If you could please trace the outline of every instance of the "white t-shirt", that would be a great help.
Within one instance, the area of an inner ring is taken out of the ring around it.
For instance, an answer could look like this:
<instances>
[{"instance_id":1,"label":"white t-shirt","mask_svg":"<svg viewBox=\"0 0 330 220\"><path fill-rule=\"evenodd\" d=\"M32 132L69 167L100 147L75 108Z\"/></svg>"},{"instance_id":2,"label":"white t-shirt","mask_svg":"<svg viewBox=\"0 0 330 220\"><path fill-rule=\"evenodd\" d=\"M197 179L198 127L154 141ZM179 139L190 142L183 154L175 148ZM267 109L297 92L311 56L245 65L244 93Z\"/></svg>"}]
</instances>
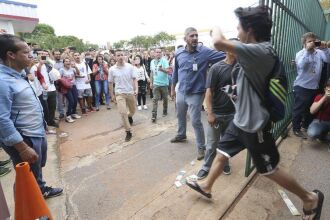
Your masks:
<instances>
[{"instance_id":1,"label":"white t-shirt","mask_svg":"<svg viewBox=\"0 0 330 220\"><path fill-rule=\"evenodd\" d=\"M88 79L88 74L89 76L92 72L88 65L87 66L85 62L81 62L80 64L76 63L76 65L80 72L80 75L78 76L76 76L76 86L78 90L90 89L91 88L90 83L85 84Z\"/></svg>"},{"instance_id":2,"label":"white t-shirt","mask_svg":"<svg viewBox=\"0 0 330 220\"><path fill-rule=\"evenodd\" d=\"M133 66L131 64L125 63L124 66L119 66L115 65L110 68L109 81L110 82L114 82L115 84L115 93L118 94L134 94L133 80L137 78L136 73L134 70Z\"/></svg>"},{"instance_id":3,"label":"white t-shirt","mask_svg":"<svg viewBox=\"0 0 330 220\"><path fill-rule=\"evenodd\" d=\"M48 87L48 90L46 90L50 92L52 91L56 91L56 88L54 84L54 79L51 79L50 73L47 72L47 70L46 65L42 65L41 68L41 73L44 78L45 82ZM37 68L39 64L35 64L31 69L30 71L32 74L33 72L36 77L36 74Z\"/></svg>"},{"instance_id":4,"label":"white t-shirt","mask_svg":"<svg viewBox=\"0 0 330 220\"><path fill-rule=\"evenodd\" d=\"M75 85L75 69L73 68L68 69L68 70L64 68L61 68L59 72L60 72L61 76L66 78L70 79L73 85Z\"/></svg>"},{"instance_id":5,"label":"white t-shirt","mask_svg":"<svg viewBox=\"0 0 330 220\"><path fill-rule=\"evenodd\" d=\"M142 66L139 67L139 68L135 66L134 65L134 69L136 73L138 82L140 80L141 80L145 81L147 77L148 80L149 78L146 72L144 67Z\"/></svg>"}]
</instances>

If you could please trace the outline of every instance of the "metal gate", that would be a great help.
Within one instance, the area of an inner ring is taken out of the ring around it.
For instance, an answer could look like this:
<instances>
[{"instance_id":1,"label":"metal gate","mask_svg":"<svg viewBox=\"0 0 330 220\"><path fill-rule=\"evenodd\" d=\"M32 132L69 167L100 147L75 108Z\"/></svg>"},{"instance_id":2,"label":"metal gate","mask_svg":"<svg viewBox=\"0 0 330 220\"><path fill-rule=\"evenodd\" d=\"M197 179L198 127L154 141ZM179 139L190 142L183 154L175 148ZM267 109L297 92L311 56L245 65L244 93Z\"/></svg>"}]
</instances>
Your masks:
<instances>
[{"instance_id":1,"label":"metal gate","mask_svg":"<svg viewBox=\"0 0 330 220\"><path fill-rule=\"evenodd\" d=\"M286 106L287 111L284 119L273 126L272 133L276 141L280 136L285 137L287 134L287 128L291 121L292 116L293 98L293 83L296 76L295 66L291 64L295 57L295 54L302 48L301 41L301 36L307 32L314 32L321 40L325 39L326 29L330 24L327 24L322 8L318 0L260 0L260 5L267 5L271 10L273 23L272 34L272 43L284 65L287 73L288 85L288 94ZM254 167L250 154L247 153L245 174L246 178L253 171Z\"/></svg>"}]
</instances>

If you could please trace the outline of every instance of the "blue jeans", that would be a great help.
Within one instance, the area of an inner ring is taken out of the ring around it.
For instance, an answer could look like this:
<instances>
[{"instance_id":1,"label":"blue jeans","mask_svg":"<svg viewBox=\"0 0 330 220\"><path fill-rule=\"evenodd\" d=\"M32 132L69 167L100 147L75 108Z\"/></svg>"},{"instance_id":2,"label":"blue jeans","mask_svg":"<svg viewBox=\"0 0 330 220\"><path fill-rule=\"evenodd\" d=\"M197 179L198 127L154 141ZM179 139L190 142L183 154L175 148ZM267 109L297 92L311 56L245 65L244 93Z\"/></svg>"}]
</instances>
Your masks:
<instances>
[{"instance_id":1,"label":"blue jeans","mask_svg":"<svg viewBox=\"0 0 330 220\"><path fill-rule=\"evenodd\" d=\"M57 91L57 98L56 96L57 100L57 109L59 113L60 114L64 115L64 105L63 103L64 99L64 95Z\"/></svg>"},{"instance_id":2,"label":"blue jeans","mask_svg":"<svg viewBox=\"0 0 330 220\"><path fill-rule=\"evenodd\" d=\"M46 183L43 179L42 172L42 167L44 167L46 163L47 157L47 141L45 137L32 137L22 136L24 140L25 143L35 150L39 157L37 161L35 163L31 164L30 163L31 170L41 190L42 191ZM23 162L17 150L12 146L2 146L5 151L10 157L15 167L18 163L19 163Z\"/></svg>"},{"instance_id":3,"label":"blue jeans","mask_svg":"<svg viewBox=\"0 0 330 220\"><path fill-rule=\"evenodd\" d=\"M314 119L312 123L309 126L307 132L309 137L313 138L314 139L326 140L328 132L330 131L330 121L321 121L318 119Z\"/></svg>"},{"instance_id":4,"label":"blue jeans","mask_svg":"<svg viewBox=\"0 0 330 220\"><path fill-rule=\"evenodd\" d=\"M204 163L202 167L202 170L209 172L210 169L213 161L216 155L216 150L218 146L220 138L224 135L225 131L229 124L233 119L234 118L234 114L229 114L231 115L216 115L216 120L217 122L215 126L211 126L208 122L207 131L207 140L206 151L204 159ZM229 166L229 161L225 164Z\"/></svg>"},{"instance_id":5,"label":"blue jeans","mask_svg":"<svg viewBox=\"0 0 330 220\"><path fill-rule=\"evenodd\" d=\"M68 101L68 104L66 116L69 116L73 114L76 114L76 110L78 99L78 93L77 89L75 85L73 85L73 86L65 95Z\"/></svg>"},{"instance_id":6,"label":"blue jeans","mask_svg":"<svg viewBox=\"0 0 330 220\"><path fill-rule=\"evenodd\" d=\"M103 86L103 90L105 95L106 101L106 105L109 106L110 106L110 98L109 94L108 81L106 80L96 80L95 82L96 98L95 96L96 107L99 108L100 104L101 89Z\"/></svg>"},{"instance_id":7,"label":"blue jeans","mask_svg":"<svg viewBox=\"0 0 330 220\"><path fill-rule=\"evenodd\" d=\"M186 126L187 122L186 118L187 112L188 111L194 130L196 138L197 149L200 150L205 150L205 137L203 125L201 121L201 116L202 104L204 96L203 94L194 94L186 95L179 92L178 91L176 98L177 116L178 120L178 124L177 137L181 138L186 137Z\"/></svg>"}]
</instances>

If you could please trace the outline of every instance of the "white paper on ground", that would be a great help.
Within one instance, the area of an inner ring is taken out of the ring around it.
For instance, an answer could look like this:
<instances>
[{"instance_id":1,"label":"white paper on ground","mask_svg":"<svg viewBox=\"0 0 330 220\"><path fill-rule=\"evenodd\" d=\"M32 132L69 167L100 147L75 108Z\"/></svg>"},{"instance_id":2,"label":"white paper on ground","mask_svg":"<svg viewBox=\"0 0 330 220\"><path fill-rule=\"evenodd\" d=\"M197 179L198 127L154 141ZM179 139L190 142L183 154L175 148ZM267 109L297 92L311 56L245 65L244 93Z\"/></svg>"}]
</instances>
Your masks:
<instances>
[{"instance_id":1,"label":"white paper on ground","mask_svg":"<svg viewBox=\"0 0 330 220\"><path fill-rule=\"evenodd\" d=\"M175 183L174 183L177 188L181 187L182 185L183 184L179 181L175 181Z\"/></svg>"},{"instance_id":2,"label":"white paper on ground","mask_svg":"<svg viewBox=\"0 0 330 220\"><path fill-rule=\"evenodd\" d=\"M297 209L287 195L284 191L279 189L278 191L280 195L289 209L292 214L292 215L296 216L300 216L301 215Z\"/></svg>"}]
</instances>

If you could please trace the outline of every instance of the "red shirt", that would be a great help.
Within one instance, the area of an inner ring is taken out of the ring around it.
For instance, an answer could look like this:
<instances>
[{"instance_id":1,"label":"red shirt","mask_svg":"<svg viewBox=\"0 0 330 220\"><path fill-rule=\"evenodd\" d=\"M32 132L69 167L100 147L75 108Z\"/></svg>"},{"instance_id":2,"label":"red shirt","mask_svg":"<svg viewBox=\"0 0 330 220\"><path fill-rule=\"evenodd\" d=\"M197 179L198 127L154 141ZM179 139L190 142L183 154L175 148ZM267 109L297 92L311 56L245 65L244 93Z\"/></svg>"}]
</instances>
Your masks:
<instances>
[{"instance_id":1,"label":"red shirt","mask_svg":"<svg viewBox=\"0 0 330 220\"><path fill-rule=\"evenodd\" d=\"M102 74L103 79L101 79L99 70L99 66L98 64L94 64L93 67L93 75L95 76L95 80L108 80L108 68L107 64L104 63L102 67L103 72L103 76Z\"/></svg>"},{"instance_id":2,"label":"red shirt","mask_svg":"<svg viewBox=\"0 0 330 220\"><path fill-rule=\"evenodd\" d=\"M320 109L315 115L315 118L319 119L321 121L330 121L330 102L325 102ZM321 94L320 94L315 97L314 102L317 102L325 95Z\"/></svg>"}]
</instances>

